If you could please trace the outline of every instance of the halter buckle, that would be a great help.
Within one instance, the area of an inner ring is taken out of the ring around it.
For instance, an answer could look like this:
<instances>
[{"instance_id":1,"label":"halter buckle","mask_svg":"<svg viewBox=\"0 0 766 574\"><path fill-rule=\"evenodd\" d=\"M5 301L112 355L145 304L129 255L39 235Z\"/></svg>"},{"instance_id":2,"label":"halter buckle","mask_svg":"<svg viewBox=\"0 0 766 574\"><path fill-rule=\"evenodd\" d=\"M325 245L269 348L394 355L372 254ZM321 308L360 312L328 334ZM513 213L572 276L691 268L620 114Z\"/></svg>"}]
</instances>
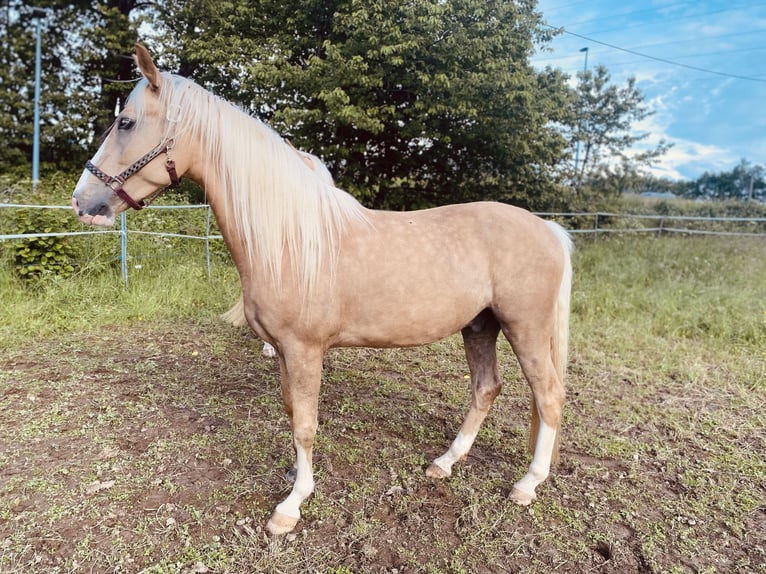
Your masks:
<instances>
[{"instance_id":1,"label":"halter buckle","mask_svg":"<svg viewBox=\"0 0 766 574\"><path fill-rule=\"evenodd\" d=\"M107 186L109 187L116 193L118 189L121 189L124 183L120 178L116 177L111 177L110 181L106 182Z\"/></svg>"}]
</instances>

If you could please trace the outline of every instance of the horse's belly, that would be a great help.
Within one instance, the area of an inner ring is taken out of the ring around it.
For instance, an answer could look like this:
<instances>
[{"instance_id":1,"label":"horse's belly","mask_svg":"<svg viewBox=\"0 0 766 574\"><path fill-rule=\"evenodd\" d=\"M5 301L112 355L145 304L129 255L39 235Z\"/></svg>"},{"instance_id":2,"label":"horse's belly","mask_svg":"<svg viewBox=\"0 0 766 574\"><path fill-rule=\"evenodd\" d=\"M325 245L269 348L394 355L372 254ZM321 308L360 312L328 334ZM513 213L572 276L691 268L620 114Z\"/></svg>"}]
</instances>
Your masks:
<instances>
[{"instance_id":1,"label":"horse's belly","mask_svg":"<svg viewBox=\"0 0 766 574\"><path fill-rule=\"evenodd\" d=\"M350 309L341 316L341 326L336 337L336 346L355 346L392 347L421 345L442 339L462 329L486 307L476 302L461 302L456 299L435 301L431 304L408 304L394 305L384 297L376 300L370 300L366 309Z\"/></svg>"},{"instance_id":2,"label":"horse's belly","mask_svg":"<svg viewBox=\"0 0 766 574\"><path fill-rule=\"evenodd\" d=\"M338 276L340 290L340 329L338 335L339 344L371 346L410 346L428 343L449 336L462 328L491 303L492 285L486 257L467 258L460 251L444 252L433 246L422 246L418 249L388 253L369 254L366 264L354 266Z\"/></svg>"}]
</instances>

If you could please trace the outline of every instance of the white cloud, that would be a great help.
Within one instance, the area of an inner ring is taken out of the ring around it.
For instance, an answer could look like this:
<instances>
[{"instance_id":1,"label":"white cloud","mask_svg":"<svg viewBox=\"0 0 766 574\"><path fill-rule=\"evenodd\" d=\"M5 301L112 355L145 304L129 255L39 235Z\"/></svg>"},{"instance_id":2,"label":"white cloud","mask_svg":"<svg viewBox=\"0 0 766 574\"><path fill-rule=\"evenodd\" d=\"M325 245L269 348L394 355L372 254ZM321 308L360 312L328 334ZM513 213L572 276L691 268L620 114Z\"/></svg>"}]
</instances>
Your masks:
<instances>
[{"instance_id":1,"label":"white cloud","mask_svg":"<svg viewBox=\"0 0 766 574\"><path fill-rule=\"evenodd\" d=\"M667 103L667 99L672 99L672 88L670 94L657 96L648 102L648 107L656 113L635 124L634 133L648 135L635 146L634 153L656 148L663 140L672 146L649 171L655 176L673 179L694 179L706 171L718 172L730 169L738 159L726 148L670 135L668 127L671 125L674 112Z\"/></svg>"},{"instance_id":2,"label":"white cloud","mask_svg":"<svg viewBox=\"0 0 766 574\"><path fill-rule=\"evenodd\" d=\"M705 171L717 172L729 170L737 161L728 150L712 145L708 145L677 138L667 138L673 145L652 170L652 174L673 179L694 179Z\"/></svg>"}]
</instances>

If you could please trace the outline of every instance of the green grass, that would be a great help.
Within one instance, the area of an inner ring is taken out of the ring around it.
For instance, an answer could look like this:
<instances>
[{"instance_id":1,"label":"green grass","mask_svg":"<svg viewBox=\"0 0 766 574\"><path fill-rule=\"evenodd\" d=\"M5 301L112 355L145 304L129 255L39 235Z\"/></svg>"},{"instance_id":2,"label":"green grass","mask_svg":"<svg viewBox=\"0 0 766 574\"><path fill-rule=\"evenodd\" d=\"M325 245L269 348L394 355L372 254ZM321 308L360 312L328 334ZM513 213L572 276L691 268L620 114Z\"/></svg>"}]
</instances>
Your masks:
<instances>
[{"instance_id":1,"label":"green grass","mask_svg":"<svg viewBox=\"0 0 766 574\"><path fill-rule=\"evenodd\" d=\"M0 265L0 291L3 295L0 323L0 338L10 345L20 345L44 335L80 331L87 329L145 321L169 321L212 316L225 310L239 297L239 277L227 258L213 257L211 280L207 275L202 245L193 244L182 250L162 251L158 241L141 239L132 241L131 252L138 255L129 259L129 280L126 288L116 260L110 265L88 264L73 278L46 277L39 281L27 282L15 276L9 265Z\"/></svg>"},{"instance_id":2,"label":"green grass","mask_svg":"<svg viewBox=\"0 0 766 574\"><path fill-rule=\"evenodd\" d=\"M509 486L525 472L528 393L507 343L501 341L499 357L507 383L468 458L445 483L428 480L422 471L453 439L470 398L459 337L415 350L345 349L327 353L315 464L317 492L304 506L304 518L294 538L268 539L261 528L275 504L290 489L282 474L291 462L290 434L281 407L276 364L260 356L258 342L245 332L222 325L216 317L237 298L237 274L219 260L209 281L198 251L132 270L127 290L113 268L29 287L1 270L0 365L0 570L7 572L96 571L174 573L207 569L211 572L431 572L766 572L766 534L762 528L766 503L766 241L756 239L615 237L605 240L579 240L575 260L570 366L560 462L531 508L520 509L508 501Z\"/></svg>"},{"instance_id":3,"label":"green grass","mask_svg":"<svg viewBox=\"0 0 766 574\"><path fill-rule=\"evenodd\" d=\"M585 246L578 253L574 314L580 322L609 324L612 328L627 325L630 332L640 331L639 335L714 341L722 345L764 343L766 316L766 276L764 242L760 240L693 239L679 238L622 238Z\"/></svg>"}]
</instances>

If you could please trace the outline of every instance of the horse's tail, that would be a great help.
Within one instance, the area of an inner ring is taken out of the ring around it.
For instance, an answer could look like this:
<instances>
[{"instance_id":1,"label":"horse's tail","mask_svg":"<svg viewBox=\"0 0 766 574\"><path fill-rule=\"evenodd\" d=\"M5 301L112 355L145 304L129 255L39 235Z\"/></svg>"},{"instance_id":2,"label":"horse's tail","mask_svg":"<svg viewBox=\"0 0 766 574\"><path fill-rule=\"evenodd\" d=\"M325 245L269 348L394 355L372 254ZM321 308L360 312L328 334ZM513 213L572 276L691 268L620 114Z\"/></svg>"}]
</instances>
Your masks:
<instances>
[{"instance_id":1,"label":"horse's tail","mask_svg":"<svg viewBox=\"0 0 766 574\"><path fill-rule=\"evenodd\" d=\"M551 342L551 354L557 376L562 386L564 385L568 356L569 323L572 279L573 275L571 259L573 248L573 243L570 236L565 229L556 223L546 222L557 238L562 248L564 255L563 273L559 287L555 309L553 338ZM539 427L539 412L533 396L532 401L532 415L531 431L529 439L529 450L534 453ZM555 441L551 459L554 464L558 462L559 452L560 426L556 431Z\"/></svg>"},{"instance_id":2,"label":"horse's tail","mask_svg":"<svg viewBox=\"0 0 766 574\"><path fill-rule=\"evenodd\" d=\"M239 327L245 326L247 323L244 312L244 307L243 296L241 295L238 301L234 305L233 307L226 312L220 315L220 318L224 321L234 326Z\"/></svg>"}]
</instances>

